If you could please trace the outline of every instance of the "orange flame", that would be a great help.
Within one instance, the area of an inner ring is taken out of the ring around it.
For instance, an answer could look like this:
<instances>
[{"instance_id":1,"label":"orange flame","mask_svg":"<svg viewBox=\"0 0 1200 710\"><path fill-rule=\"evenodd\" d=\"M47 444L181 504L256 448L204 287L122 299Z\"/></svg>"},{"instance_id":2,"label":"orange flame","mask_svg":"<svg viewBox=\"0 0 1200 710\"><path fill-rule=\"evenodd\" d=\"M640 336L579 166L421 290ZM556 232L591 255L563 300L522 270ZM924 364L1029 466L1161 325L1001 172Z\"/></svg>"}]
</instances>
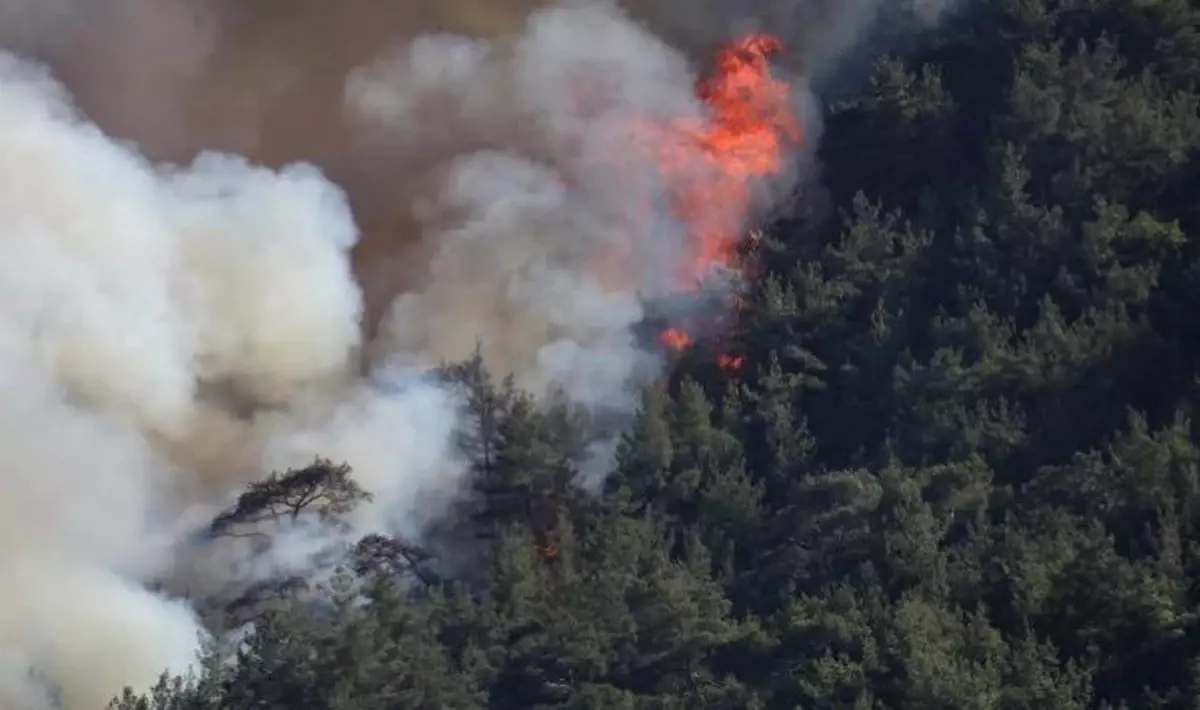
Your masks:
<instances>
[{"instance_id":1,"label":"orange flame","mask_svg":"<svg viewBox=\"0 0 1200 710\"><path fill-rule=\"evenodd\" d=\"M802 141L802 129L790 105L790 86L771 72L770 57L782 49L779 40L766 34L751 34L732 41L717 51L712 73L696 83L696 94L707 109L705 117L657 121L644 120L630 127L635 145L651 158L666 195L672 215L684 228L690 254L679 273L671 274L673 288L686 292L696 290L714 267L732 269L745 276L745 265L738 263L737 248L752 207L755 181L781 172L787 148ZM592 255L596 275L606 282L618 283L629 270L631 254L617 247ZM659 334L660 343L673 352L691 346L695 335L676 323ZM635 231L645 225L641 220L650 205L632 205L631 224ZM741 368L744 358L721 354L717 365L726 370ZM594 98L593 86L583 83L576 101L583 112L588 98Z\"/></svg>"},{"instance_id":2,"label":"orange flame","mask_svg":"<svg viewBox=\"0 0 1200 710\"><path fill-rule=\"evenodd\" d=\"M681 328L671 327L663 331L659 337L660 342L672 351L679 351L684 349L690 345L692 341L691 336Z\"/></svg>"},{"instance_id":3,"label":"orange flame","mask_svg":"<svg viewBox=\"0 0 1200 710\"><path fill-rule=\"evenodd\" d=\"M744 364L744 357L726 354L722 354L717 356L717 364L720 369L727 371L735 371L740 369Z\"/></svg>"},{"instance_id":4,"label":"orange flame","mask_svg":"<svg viewBox=\"0 0 1200 710\"><path fill-rule=\"evenodd\" d=\"M685 226L693 254L681 274L677 275L676 286L684 290L696 288L712 267L738 268L736 250L751 207L754 180L781 172L786 148L802 141L801 126L790 105L789 84L771 74L769 57L781 49L780 41L768 35L756 34L737 39L717 51L714 73L697 84L697 94L710 110L705 120L678 120L642 133L648 137L676 218ZM679 351L692 343L692 336L680 327L671 327L659 339L671 350ZM718 367L736 371L744 362L743 356L718 355ZM696 153L700 153L702 165L696 166Z\"/></svg>"},{"instance_id":5,"label":"orange flame","mask_svg":"<svg viewBox=\"0 0 1200 710\"><path fill-rule=\"evenodd\" d=\"M712 266L734 267L736 248L751 206L753 181L782 171L785 147L802 141L801 127L790 106L788 83L771 75L769 57L782 49L779 40L768 35L755 34L743 37L720 49L716 56L714 73L698 83L697 94L710 110L706 120L679 120L657 130L661 138L674 135L685 140L660 139L653 142L657 165L667 187L674 214L685 225L694 254L678 282L681 288L695 287ZM696 145L704 165L695 165Z\"/></svg>"}]
</instances>

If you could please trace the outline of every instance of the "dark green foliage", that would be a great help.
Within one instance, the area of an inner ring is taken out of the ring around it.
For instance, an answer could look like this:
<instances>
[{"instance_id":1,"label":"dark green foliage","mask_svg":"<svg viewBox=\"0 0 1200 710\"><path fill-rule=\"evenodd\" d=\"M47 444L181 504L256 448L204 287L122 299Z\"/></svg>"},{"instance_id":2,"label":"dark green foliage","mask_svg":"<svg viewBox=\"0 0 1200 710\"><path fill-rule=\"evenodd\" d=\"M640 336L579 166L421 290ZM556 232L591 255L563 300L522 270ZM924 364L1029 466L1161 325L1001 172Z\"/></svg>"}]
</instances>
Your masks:
<instances>
[{"instance_id":1,"label":"dark green foliage","mask_svg":"<svg viewBox=\"0 0 1200 710\"><path fill-rule=\"evenodd\" d=\"M229 666L217 652L195 680L166 680L146 698L126 695L117 710L457 708L727 709L1195 710L1200 694L1200 445L1196 444L1200 308L1200 6L1195 0L981 0L878 64L869 83L831 108L820 151L830 213L821 219L780 223L757 244L760 275L726 347L746 358L737 373L719 372L702 343L667 383L650 387L620 442L603 492L583 492L587 422L570 408L493 380L479 357L444 371L469 404L460 450L472 466L469 490L421 546L374 535L346 554L347 570L314 596L278 588ZM320 463L253 486L212 528L217 536L301 522L330 525L365 497L346 469Z\"/></svg>"},{"instance_id":2,"label":"dark green foliage","mask_svg":"<svg viewBox=\"0 0 1200 710\"><path fill-rule=\"evenodd\" d=\"M238 536L244 530L262 533L309 519L330 524L362 502L370 500L370 494L362 489L352 478L350 467L319 459L311 465L300 469L293 469L281 474L274 473L262 481L251 483L228 510L215 517L208 533L215 537L227 535Z\"/></svg>"}]
</instances>

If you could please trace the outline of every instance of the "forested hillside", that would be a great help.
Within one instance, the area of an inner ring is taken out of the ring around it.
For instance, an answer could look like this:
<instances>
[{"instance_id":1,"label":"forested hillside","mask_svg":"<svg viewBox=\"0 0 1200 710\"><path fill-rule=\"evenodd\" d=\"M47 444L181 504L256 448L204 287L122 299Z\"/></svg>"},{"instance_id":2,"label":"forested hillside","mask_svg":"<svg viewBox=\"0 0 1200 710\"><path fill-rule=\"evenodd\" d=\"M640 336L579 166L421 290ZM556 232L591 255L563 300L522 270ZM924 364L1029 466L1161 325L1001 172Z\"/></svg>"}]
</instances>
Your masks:
<instances>
[{"instance_id":1,"label":"forested hillside","mask_svg":"<svg viewBox=\"0 0 1200 710\"><path fill-rule=\"evenodd\" d=\"M728 338L683 352L669 382L648 390L600 495L583 489L581 425L569 408L542 406L471 361L444 373L471 394L473 428L460 444L474 463L472 490L421 546L383 537L363 540L341 576L325 583L335 603L319 603L296 585L273 585L252 606L255 624L233 664L214 659L197 679L167 679L153 697L118 700L119 710L539 708L1151 709L1200 707L1200 445L1196 444L1200 321L1200 4L1194 0L979 0L876 64L868 79L829 107L819 150L820 182L796 197L796 209L751 246L761 271ZM320 464L255 486L213 532L219 535L281 500L334 517L363 496L345 469ZM742 358L737 369L718 367L718 355Z\"/></svg>"}]
</instances>

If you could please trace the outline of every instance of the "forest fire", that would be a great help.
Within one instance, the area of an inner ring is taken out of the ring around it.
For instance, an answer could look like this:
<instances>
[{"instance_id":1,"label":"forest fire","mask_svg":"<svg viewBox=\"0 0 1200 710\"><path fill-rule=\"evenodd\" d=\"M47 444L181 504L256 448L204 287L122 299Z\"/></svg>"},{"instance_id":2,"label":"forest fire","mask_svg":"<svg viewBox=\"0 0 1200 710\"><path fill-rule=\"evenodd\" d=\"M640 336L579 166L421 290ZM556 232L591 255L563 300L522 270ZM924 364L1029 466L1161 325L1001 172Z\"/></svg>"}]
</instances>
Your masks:
<instances>
[{"instance_id":1,"label":"forest fire","mask_svg":"<svg viewBox=\"0 0 1200 710\"><path fill-rule=\"evenodd\" d=\"M739 38L718 50L711 75L700 80L695 90L710 112L704 120L681 120L639 127L635 135L651 152L665 188L673 215L685 227L690 254L681 272L672 275L673 287L681 291L695 290L714 267L740 271L736 253L752 201L753 181L782 171L785 151L802 140L802 129L790 105L790 86L771 74L770 57L782 48L778 40L768 35L756 34ZM676 324L660 333L660 342L673 352L687 347L694 339L687 329ZM718 359L722 369L738 369L743 359L723 354ZM703 165L696 166L697 144Z\"/></svg>"},{"instance_id":2,"label":"forest fire","mask_svg":"<svg viewBox=\"0 0 1200 710\"><path fill-rule=\"evenodd\" d=\"M687 347L691 344L692 340L691 336L683 329L678 327L670 327L661 332L659 338L660 342L671 350L681 350Z\"/></svg>"}]
</instances>

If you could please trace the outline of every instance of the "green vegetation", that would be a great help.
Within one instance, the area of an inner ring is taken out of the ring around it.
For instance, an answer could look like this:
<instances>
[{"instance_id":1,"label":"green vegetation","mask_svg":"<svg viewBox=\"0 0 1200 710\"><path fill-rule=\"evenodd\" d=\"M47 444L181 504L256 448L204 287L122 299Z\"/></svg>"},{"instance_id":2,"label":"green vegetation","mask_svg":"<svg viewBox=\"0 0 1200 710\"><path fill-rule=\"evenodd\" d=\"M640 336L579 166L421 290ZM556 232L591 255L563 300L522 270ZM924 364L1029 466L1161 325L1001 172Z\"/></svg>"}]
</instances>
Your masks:
<instances>
[{"instance_id":1,"label":"green vegetation","mask_svg":"<svg viewBox=\"0 0 1200 710\"><path fill-rule=\"evenodd\" d=\"M991 0L951 19L917 46L878 63L866 89L831 109L820 153L830 208L824 218L776 224L759 245L765 270L728 347L746 359L741 372L724 374L701 348L688 355L672 382L648 391L601 496L580 492L578 425L565 409L541 409L472 362L450 372L471 394L478 429L462 446L475 462L473 490L423 550L386 537L364 540L320 613L294 591L281 591L259 614L235 665L212 664L198 679L166 679L152 697L120 699L119 710L263 710L784 708L1026 710L1199 708L1200 699L1200 447L1196 440L1200 326L1200 3L1194 0ZM289 494L331 516L365 495L339 470L319 462ZM251 491L238 515L255 516L286 475Z\"/></svg>"}]
</instances>

